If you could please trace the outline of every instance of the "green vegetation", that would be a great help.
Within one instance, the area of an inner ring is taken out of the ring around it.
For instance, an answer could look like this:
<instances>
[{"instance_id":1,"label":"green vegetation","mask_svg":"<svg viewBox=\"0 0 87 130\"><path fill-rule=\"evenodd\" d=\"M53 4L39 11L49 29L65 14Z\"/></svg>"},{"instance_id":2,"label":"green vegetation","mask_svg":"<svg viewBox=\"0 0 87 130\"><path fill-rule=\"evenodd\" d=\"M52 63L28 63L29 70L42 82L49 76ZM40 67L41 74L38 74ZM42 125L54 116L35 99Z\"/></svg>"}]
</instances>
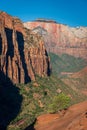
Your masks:
<instances>
[{"instance_id":1,"label":"green vegetation","mask_svg":"<svg viewBox=\"0 0 87 130\"><path fill-rule=\"evenodd\" d=\"M60 93L60 94L54 97L51 104L48 106L48 112L51 113L55 113L61 110L66 109L67 109L68 106L69 108L70 102L70 97L69 97L63 93Z\"/></svg>"},{"instance_id":2,"label":"green vegetation","mask_svg":"<svg viewBox=\"0 0 87 130\"><path fill-rule=\"evenodd\" d=\"M35 79L37 80L26 85L22 84L17 86L20 88L20 96L21 94L23 98L20 111L16 118L10 122L10 124L8 128L8 130L13 130L11 129L18 130L22 130L34 122L35 118L40 115L48 113L50 104L55 104L56 100L61 100L65 102L62 102L62 105L58 103L56 104L61 106L57 108L57 105L55 108L57 109L54 111L60 110L67 107L69 105L86 100L87 98L84 94L80 93L78 93L71 88L58 78L53 76L49 77L43 78L40 77L38 77ZM68 104L69 99L71 99L70 102L70 104ZM62 100L61 98L62 96ZM59 102L61 101L57 101Z\"/></svg>"},{"instance_id":3,"label":"green vegetation","mask_svg":"<svg viewBox=\"0 0 87 130\"><path fill-rule=\"evenodd\" d=\"M5 91L3 90L5 94L2 94L2 98L4 99L8 99L8 94L10 98L8 102L12 102L11 111L13 107L15 110L17 109L18 111L15 111L16 115L13 116L9 122L11 122L10 123L7 130L23 130L28 126L34 122L38 115L49 113L54 113L66 108L71 105L82 101L87 100L87 95L86 95L79 90L83 90L82 88L86 89L87 84L86 81L87 77L79 79L81 78L76 79L68 77L61 78L61 80L58 76L54 76L55 74L59 75L62 72L75 72L82 69L87 64L85 60L67 55L58 56L54 54L50 54L51 58L52 70L53 74L49 77L42 78L38 76L36 77L36 81L32 81L31 83L27 84L18 84L17 87L13 85L14 86L9 88L4 87ZM18 109L17 107L18 105Z\"/></svg>"},{"instance_id":4,"label":"green vegetation","mask_svg":"<svg viewBox=\"0 0 87 130\"><path fill-rule=\"evenodd\" d=\"M57 55L53 53L49 53L50 59L51 57L52 71L55 76L55 74L58 75L62 73L60 72L72 72L70 73L74 72L78 72L79 71L86 66L87 66L87 61L85 61L85 60L81 58L77 58L73 56L67 54Z\"/></svg>"}]
</instances>

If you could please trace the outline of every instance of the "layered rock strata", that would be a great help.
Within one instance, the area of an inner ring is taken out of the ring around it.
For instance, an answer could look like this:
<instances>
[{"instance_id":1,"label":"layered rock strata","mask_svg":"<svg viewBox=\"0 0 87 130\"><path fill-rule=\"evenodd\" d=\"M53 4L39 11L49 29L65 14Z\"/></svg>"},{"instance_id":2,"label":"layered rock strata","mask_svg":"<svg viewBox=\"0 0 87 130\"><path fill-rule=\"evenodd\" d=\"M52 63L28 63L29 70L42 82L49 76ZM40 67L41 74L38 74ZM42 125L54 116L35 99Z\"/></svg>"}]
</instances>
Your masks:
<instances>
[{"instance_id":1,"label":"layered rock strata","mask_svg":"<svg viewBox=\"0 0 87 130\"><path fill-rule=\"evenodd\" d=\"M45 20L35 20L37 21L29 22L24 23L24 26L29 29L32 29L33 32L39 33L44 37L45 45L48 51L51 52L58 54L64 54L64 53L75 56L76 57L81 57L87 59L87 27L69 27L69 26L57 23L55 21L53 22Z\"/></svg>"},{"instance_id":2,"label":"layered rock strata","mask_svg":"<svg viewBox=\"0 0 87 130\"><path fill-rule=\"evenodd\" d=\"M44 76L45 76L49 75L50 71L50 65L49 56L48 58L47 52L44 46L44 42L41 36L32 32L24 27L22 23L18 18L14 17L12 17L4 12L0 12L0 70L7 76L15 83L27 83L31 81L31 80L35 80L35 75Z\"/></svg>"}]
</instances>

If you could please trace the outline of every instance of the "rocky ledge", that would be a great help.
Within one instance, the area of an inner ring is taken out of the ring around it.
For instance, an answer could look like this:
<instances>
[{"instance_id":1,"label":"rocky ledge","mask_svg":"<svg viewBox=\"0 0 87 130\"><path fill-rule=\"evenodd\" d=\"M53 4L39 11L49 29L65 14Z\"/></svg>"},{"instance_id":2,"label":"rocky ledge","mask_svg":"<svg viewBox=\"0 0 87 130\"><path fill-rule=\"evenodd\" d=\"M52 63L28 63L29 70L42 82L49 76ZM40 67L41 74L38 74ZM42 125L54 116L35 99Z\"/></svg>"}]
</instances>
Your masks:
<instances>
[{"instance_id":1,"label":"rocky ledge","mask_svg":"<svg viewBox=\"0 0 87 130\"><path fill-rule=\"evenodd\" d=\"M37 118L36 123L33 128L35 130L46 130L44 129L49 130L87 130L87 101L85 101L83 102L72 106L66 110L64 110L57 114L52 114L42 115ZM27 130L29 130L28 128Z\"/></svg>"},{"instance_id":2,"label":"rocky ledge","mask_svg":"<svg viewBox=\"0 0 87 130\"><path fill-rule=\"evenodd\" d=\"M38 22L42 22L53 23L58 23L56 21L47 19L39 18L34 21Z\"/></svg>"}]
</instances>

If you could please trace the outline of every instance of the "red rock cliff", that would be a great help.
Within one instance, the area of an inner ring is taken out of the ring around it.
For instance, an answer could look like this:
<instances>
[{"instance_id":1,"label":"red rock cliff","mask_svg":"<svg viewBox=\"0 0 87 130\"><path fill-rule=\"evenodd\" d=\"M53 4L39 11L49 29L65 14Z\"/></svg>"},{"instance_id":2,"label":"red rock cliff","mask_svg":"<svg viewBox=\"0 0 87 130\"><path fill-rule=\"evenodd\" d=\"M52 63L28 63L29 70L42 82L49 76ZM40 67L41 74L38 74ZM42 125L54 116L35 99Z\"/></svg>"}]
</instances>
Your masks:
<instances>
[{"instance_id":1,"label":"red rock cliff","mask_svg":"<svg viewBox=\"0 0 87 130\"><path fill-rule=\"evenodd\" d=\"M10 78L14 83L26 83L32 81L30 80L35 80L35 75L44 76L45 76L49 75L50 67L49 58L46 51L42 37L40 35L33 33L29 30L24 28L23 24L22 23L18 18L14 17L12 17L4 12L0 12L0 70L4 72L4 74Z\"/></svg>"},{"instance_id":2,"label":"red rock cliff","mask_svg":"<svg viewBox=\"0 0 87 130\"><path fill-rule=\"evenodd\" d=\"M58 54L66 53L74 56L79 57L86 58L87 60L87 27L79 27L73 28L66 25L55 23L57 22L44 21L40 21L41 20L37 21L24 23L24 26L30 29L32 29L32 31L37 32L38 32L43 36L45 41L45 45L48 51Z\"/></svg>"}]
</instances>

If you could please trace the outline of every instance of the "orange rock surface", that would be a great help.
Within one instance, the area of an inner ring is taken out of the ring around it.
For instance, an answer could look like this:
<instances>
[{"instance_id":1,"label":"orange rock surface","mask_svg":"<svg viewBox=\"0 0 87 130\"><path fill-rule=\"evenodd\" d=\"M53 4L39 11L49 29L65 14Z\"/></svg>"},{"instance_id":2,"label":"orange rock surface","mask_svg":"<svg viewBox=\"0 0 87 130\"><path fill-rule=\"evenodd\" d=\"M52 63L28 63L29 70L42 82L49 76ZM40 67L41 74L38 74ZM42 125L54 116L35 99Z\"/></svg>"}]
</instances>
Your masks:
<instances>
[{"instance_id":1,"label":"orange rock surface","mask_svg":"<svg viewBox=\"0 0 87 130\"><path fill-rule=\"evenodd\" d=\"M0 12L0 70L7 76L15 83L27 83L31 81L31 80L35 80L35 75L44 76L45 76L49 75L50 69L50 65L49 58L47 54L47 52L44 46L44 42L41 36L37 34L33 33L29 30L24 28L24 27L19 18L13 17L9 15L4 12Z\"/></svg>"},{"instance_id":2,"label":"orange rock surface","mask_svg":"<svg viewBox=\"0 0 87 130\"><path fill-rule=\"evenodd\" d=\"M87 101L84 101L84 102L71 106L68 110L64 111L66 112L62 114L60 113L61 114L56 114L52 115L54 114L50 115L52 114L48 115L50 114L46 115L43 115L37 118L37 121L34 129L37 130L87 130Z\"/></svg>"}]
</instances>

